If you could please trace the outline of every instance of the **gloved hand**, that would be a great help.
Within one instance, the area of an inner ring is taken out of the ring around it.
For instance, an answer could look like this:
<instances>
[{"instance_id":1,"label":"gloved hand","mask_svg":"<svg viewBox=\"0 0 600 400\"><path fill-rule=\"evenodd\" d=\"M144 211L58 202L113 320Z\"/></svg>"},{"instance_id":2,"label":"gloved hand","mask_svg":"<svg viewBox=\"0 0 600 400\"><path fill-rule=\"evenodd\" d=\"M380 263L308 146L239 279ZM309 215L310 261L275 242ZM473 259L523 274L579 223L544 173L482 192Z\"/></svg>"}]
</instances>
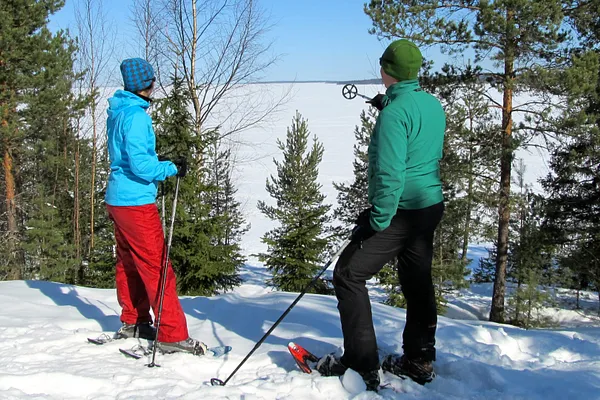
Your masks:
<instances>
[{"instance_id":1,"label":"gloved hand","mask_svg":"<svg viewBox=\"0 0 600 400\"><path fill-rule=\"evenodd\" d=\"M182 178L186 176L187 172L187 161L185 157L180 157L174 160L173 161L173 162L177 168L178 172L175 176Z\"/></svg>"},{"instance_id":2,"label":"gloved hand","mask_svg":"<svg viewBox=\"0 0 600 400\"><path fill-rule=\"evenodd\" d=\"M371 214L372 208L367 208L360 213L355 221L356 226L352 232L352 241L360 242L362 247L362 243L374 235L376 232L372 227L370 221Z\"/></svg>"},{"instance_id":3,"label":"gloved hand","mask_svg":"<svg viewBox=\"0 0 600 400\"><path fill-rule=\"evenodd\" d=\"M170 158L163 155L158 155L157 158L158 156L158 161L160 162L167 161L171 161L171 159Z\"/></svg>"},{"instance_id":4,"label":"gloved hand","mask_svg":"<svg viewBox=\"0 0 600 400\"><path fill-rule=\"evenodd\" d=\"M384 101L385 95L383 94L378 94L371 99L365 102L366 103L371 105L378 109L380 112L385 106Z\"/></svg>"}]
</instances>

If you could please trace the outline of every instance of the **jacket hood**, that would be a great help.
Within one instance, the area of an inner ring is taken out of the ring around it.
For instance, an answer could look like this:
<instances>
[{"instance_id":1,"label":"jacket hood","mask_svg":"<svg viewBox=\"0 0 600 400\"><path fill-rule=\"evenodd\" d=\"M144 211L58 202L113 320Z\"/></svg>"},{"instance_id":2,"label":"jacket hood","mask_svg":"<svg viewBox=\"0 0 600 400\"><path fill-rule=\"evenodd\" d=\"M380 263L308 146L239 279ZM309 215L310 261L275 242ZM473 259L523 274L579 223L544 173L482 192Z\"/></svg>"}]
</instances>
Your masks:
<instances>
[{"instance_id":1,"label":"jacket hood","mask_svg":"<svg viewBox=\"0 0 600 400\"><path fill-rule=\"evenodd\" d=\"M130 107L137 106L147 109L149 107L150 103L133 93L123 90L117 90L113 96L108 99L109 106L107 112L110 117L114 116L125 109Z\"/></svg>"}]
</instances>

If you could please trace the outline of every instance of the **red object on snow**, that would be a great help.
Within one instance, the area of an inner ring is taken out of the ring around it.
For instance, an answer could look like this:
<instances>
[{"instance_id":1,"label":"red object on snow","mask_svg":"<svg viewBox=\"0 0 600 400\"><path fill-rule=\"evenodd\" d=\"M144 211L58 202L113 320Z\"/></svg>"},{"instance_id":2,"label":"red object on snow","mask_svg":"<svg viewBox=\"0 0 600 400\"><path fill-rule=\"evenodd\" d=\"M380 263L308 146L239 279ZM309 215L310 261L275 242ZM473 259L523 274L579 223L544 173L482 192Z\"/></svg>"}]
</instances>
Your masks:
<instances>
[{"instance_id":1,"label":"red object on snow","mask_svg":"<svg viewBox=\"0 0 600 400\"><path fill-rule=\"evenodd\" d=\"M310 374L312 371L309 365L308 366L308 361L314 362L318 362L318 358L314 355L302 347L292 342L288 343L288 349L292 355L297 364L302 371Z\"/></svg>"}]
</instances>

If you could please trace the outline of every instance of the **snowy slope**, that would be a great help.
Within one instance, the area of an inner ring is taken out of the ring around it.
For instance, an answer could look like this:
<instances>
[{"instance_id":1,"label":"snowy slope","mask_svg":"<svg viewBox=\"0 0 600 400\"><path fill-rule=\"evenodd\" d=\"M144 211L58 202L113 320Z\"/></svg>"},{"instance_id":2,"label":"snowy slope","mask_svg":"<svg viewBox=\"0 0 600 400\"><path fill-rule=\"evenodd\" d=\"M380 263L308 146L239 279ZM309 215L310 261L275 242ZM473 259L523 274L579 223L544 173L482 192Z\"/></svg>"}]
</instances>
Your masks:
<instances>
[{"instance_id":1,"label":"snowy slope","mask_svg":"<svg viewBox=\"0 0 600 400\"><path fill-rule=\"evenodd\" d=\"M351 181L354 138L353 130L365 105L362 99L344 100L339 85L315 83L293 85L293 97L263 125L254 127L233 138L237 144L239 167L236 173L238 194L251 227L242 244L249 261L242 271L245 283L231 293L210 298L182 297L191 335L211 345L233 345L233 351L222 359L198 358L187 355L158 356L162 368L146 369L143 360L126 359L117 352L118 347L133 347L138 341L132 340L100 346L89 345L85 338L118 329L120 308L114 290L91 289L53 283L29 281L0 282L0 361L0 399L245 399L488 399L600 399L600 322L566 309L571 295L562 292L563 308L551 310L567 328L542 331L528 331L482 321L489 313L491 287L483 285L459 293L451 299L447 317L439 317L437 379L424 387L385 375L393 388L374 393L351 393L342 386L339 379L305 375L298 370L284 345L293 340L318 354L334 351L343 345L335 297L307 295L225 387L211 387L209 382L214 376L224 381L298 294L273 292L264 286L269 274L251 255L266 250L259 238L275 224L265 219L255 207L258 200L270 202L265 187L266 177L276 172L271 158L281 158L275 140L283 137L297 109L308 119L309 129L324 143L325 151L319 177L329 204L335 204L336 193L331 182ZM401 351L401 335L406 312L375 303L383 299L381 289L369 281L379 345L385 351ZM527 175L530 183L547 173L545 155L521 153L530 168ZM285 92L289 85L263 85L252 88L265 94ZM381 86L358 86L361 93L374 96ZM474 245L470 253L475 259L486 252ZM597 294L586 294L590 307L597 305Z\"/></svg>"},{"instance_id":2,"label":"snowy slope","mask_svg":"<svg viewBox=\"0 0 600 400\"><path fill-rule=\"evenodd\" d=\"M264 270L259 267L250 267L244 272L248 282L232 293L211 298L183 297L182 301L192 336L212 345L232 345L234 351L222 358L200 358L182 354L157 356L161 368L146 368L143 360L131 360L118 353L118 347L132 347L138 342L134 339L97 346L86 343L87 336L97 336L103 331L115 331L119 326L119 308L114 290L90 289L48 282L22 281L0 282L0 302L5 305L0 311L0 399L9 399L259 399L600 399L600 328L594 327L541 331L529 331L482 321L455 320L439 317L437 378L425 387L385 374L385 381L392 385L378 394L369 392L351 393L344 388L339 378L328 378L300 373L285 346L291 339L319 354L337 350L342 342L335 297L308 294L302 300L225 387L211 387L209 381L213 376L225 380L259 339L295 298L296 294L269 291L262 286ZM405 311L374 303L373 311L380 347L385 351L401 351L401 333L405 320Z\"/></svg>"}]
</instances>

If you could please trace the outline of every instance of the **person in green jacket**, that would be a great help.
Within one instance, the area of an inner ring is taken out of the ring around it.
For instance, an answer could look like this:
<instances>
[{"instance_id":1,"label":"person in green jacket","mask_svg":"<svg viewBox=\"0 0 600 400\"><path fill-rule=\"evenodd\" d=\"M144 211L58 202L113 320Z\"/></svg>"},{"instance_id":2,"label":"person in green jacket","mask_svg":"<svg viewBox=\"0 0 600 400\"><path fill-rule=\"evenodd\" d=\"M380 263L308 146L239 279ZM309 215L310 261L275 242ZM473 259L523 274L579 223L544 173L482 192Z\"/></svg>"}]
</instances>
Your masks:
<instances>
[{"instance_id":1,"label":"person in green jacket","mask_svg":"<svg viewBox=\"0 0 600 400\"><path fill-rule=\"evenodd\" d=\"M379 95L368 102L380 110L368 147L368 200L371 207L361 212L357 219L351 242L342 253L335 267L333 280L344 339L344 352L340 359L333 352L318 360L317 369L324 376L343 375L348 367L361 374L369 390L376 390L379 385L379 369L412 379L421 384L429 383L434 376L432 363L435 359L435 335L437 323L437 310L431 272L434 232L444 213L444 201L438 163L442 156L446 119L442 105L436 98L422 89L419 84L418 73L422 64L422 56L417 46L408 40L396 40L388 46L380 59L382 81L387 89L385 95ZM406 322L403 333L403 355L390 354L380 363L366 282L381 270L385 264L396 259L400 282L406 302Z\"/></svg>"}]
</instances>

